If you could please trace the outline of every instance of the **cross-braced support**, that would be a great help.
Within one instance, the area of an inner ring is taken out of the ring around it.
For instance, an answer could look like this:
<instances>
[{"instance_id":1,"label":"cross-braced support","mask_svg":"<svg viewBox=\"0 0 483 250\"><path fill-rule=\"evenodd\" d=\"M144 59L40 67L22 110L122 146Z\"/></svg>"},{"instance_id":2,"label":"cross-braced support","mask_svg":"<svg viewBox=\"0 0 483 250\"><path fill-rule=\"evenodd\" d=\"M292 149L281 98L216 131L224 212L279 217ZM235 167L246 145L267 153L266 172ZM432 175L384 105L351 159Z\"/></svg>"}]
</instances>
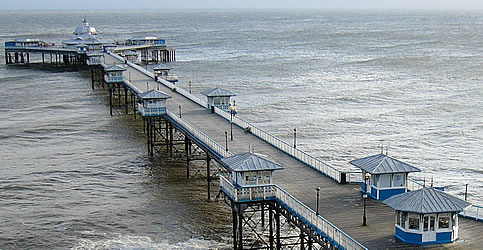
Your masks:
<instances>
[{"instance_id":1,"label":"cross-braced support","mask_svg":"<svg viewBox=\"0 0 483 250\"><path fill-rule=\"evenodd\" d=\"M276 200L268 200L245 202L234 202L231 198L228 202L232 209L233 235L233 248L236 249L331 249L336 249L321 238L316 236L317 234L302 221L301 221L289 211L278 204ZM225 200L230 198L225 195Z\"/></svg>"}]
</instances>

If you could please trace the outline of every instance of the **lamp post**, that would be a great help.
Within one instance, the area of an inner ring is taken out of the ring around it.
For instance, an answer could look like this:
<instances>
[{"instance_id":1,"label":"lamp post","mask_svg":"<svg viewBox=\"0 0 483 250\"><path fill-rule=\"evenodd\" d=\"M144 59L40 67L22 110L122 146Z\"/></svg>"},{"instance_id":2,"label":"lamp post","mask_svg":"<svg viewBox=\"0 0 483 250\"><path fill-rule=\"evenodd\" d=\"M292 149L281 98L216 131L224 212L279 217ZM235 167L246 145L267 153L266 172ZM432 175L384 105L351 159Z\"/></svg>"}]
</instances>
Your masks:
<instances>
[{"instance_id":1,"label":"lamp post","mask_svg":"<svg viewBox=\"0 0 483 250\"><path fill-rule=\"evenodd\" d=\"M181 107L181 105L179 105L179 118L182 118Z\"/></svg>"},{"instance_id":2,"label":"lamp post","mask_svg":"<svg viewBox=\"0 0 483 250\"><path fill-rule=\"evenodd\" d=\"M192 83L193 82L189 81L189 92L191 95L192 91Z\"/></svg>"},{"instance_id":3,"label":"lamp post","mask_svg":"<svg viewBox=\"0 0 483 250\"><path fill-rule=\"evenodd\" d=\"M294 137L293 141L294 139L293 146L295 149L296 147L296 138L297 132L296 134L297 131L295 127L294 129Z\"/></svg>"},{"instance_id":4,"label":"lamp post","mask_svg":"<svg viewBox=\"0 0 483 250\"><path fill-rule=\"evenodd\" d=\"M233 117L235 113L236 109L236 105L234 100L233 105L230 105L230 133L231 137L230 135L231 140L233 140Z\"/></svg>"},{"instance_id":5,"label":"lamp post","mask_svg":"<svg viewBox=\"0 0 483 250\"><path fill-rule=\"evenodd\" d=\"M319 197L320 187L317 187L316 190L316 199L317 197L316 202L316 214L318 217L319 213Z\"/></svg>"},{"instance_id":6,"label":"lamp post","mask_svg":"<svg viewBox=\"0 0 483 250\"><path fill-rule=\"evenodd\" d=\"M225 140L226 150L228 153L228 138L227 131L225 131Z\"/></svg>"},{"instance_id":7,"label":"lamp post","mask_svg":"<svg viewBox=\"0 0 483 250\"><path fill-rule=\"evenodd\" d=\"M363 193L363 224L361 225L365 226L367 225L366 220L367 222L366 215L366 208L367 190L367 182L370 177L369 173L366 173L364 177L364 184L365 189Z\"/></svg>"}]
</instances>

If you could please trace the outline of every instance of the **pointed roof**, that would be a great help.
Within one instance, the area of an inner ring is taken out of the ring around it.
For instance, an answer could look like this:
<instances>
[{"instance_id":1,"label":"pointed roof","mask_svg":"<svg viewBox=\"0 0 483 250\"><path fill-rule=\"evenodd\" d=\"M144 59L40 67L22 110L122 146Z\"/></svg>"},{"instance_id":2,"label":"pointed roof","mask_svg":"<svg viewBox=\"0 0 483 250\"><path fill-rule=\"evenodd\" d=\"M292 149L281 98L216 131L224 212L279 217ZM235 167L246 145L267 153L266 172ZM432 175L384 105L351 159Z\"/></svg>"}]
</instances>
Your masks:
<instances>
[{"instance_id":1,"label":"pointed roof","mask_svg":"<svg viewBox=\"0 0 483 250\"><path fill-rule=\"evenodd\" d=\"M413 212L422 214L433 213L456 212L460 212L471 204L467 202L450 195L442 191L432 188L425 187L422 189L393 196L383 201L383 203L398 211Z\"/></svg>"},{"instance_id":2,"label":"pointed roof","mask_svg":"<svg viewBox=\"0 0 483 250\"><path fill-rule=\"evenodd\" d=\"M236 95L228 91L218 88L213 88L215 89L211 89L200 93L208 97L219 97L230 96L234 96Z\"/></svg>"},{"instance_id":3,"label":"pointed roof","mask_svg":"<svg viewBox=\"0 0 483 250\"><path fill-rule=\"evenodd\" d=\"M350 161L351 164L371 174L401 173L415 172L419 172L421 170L408 164L395 159L387 155L381 154L376 155L370 156L363 158Z\"/></svg>"},{"instance_id":4,"label":"pointed roof","mask_svg":"<svg viewBox=\"0 0 483 250\"><path fill-rule=\"evenodd\" d=\"M149 99L167 99L172 97L162 92L155 89L152 90L148 91L141 94L140 97L141 98L144 100Z\"/></svg>"},{"instance_id":5,"label":"pointed roof","mask_svg":"<svg viewBox=\"0 0 483 250\"><path fill-rule=\"evenodd\" d=\"M123 71L127 70L127 69L119 65L112 65L107 67L103 70L108 71Z\"/></svg>"},{"instance_id":6,"label":"pointed roof","mask_svg":"<svg viewBox=\"0 0 483 250\"><path fill-rule=\"evenodd\" d=\"M235 172L259 171L270 170L276 170L285 168L271 161L258 156L249 152L245 153L236 155L222 159L223 162L230 171Z\"/></svg>"}]
</instances>

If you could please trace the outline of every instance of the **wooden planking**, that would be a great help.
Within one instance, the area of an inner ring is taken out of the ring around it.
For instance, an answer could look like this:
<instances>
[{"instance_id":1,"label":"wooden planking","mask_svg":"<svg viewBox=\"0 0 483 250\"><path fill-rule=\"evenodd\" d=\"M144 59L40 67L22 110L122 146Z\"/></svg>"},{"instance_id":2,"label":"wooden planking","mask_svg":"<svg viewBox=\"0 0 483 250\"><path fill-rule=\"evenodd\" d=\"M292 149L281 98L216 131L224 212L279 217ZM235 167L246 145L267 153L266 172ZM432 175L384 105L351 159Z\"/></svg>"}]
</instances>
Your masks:
<instances>
[{"instance_id":1,"label":"wooden planking","mask_svg":"<svg viewBox=\"0 0 483 250\"><path fill-rule=\"evenodd\" d=\"M360 185L349 184L341 185L328 178L249 133L245 133L243 129L233 125L234 140L232 141L228 138L228 147L230 151L236 154L248 152L248 145L254 146L255 152L266 156L286 168L286 169L274 173L274 183L278 185L315 211L316 188L321 186L319 209L320 214L349 235L370 249L401 249L422 248L418 246L405 244L394 237L394 222L395 218L394 211L379 201L367 199L367 227L362 227L362 201L360 189ZM174 98L167 100L167 107L176 113L180 112L178 106L182 105L182 117L222 145L225 146L225 136L224 131L230 132L230 122L215 114L211 114L208 110L191 101L161 84L159 84L161 90ZM425 246L424 248L477 248L483 244L482 239L483 223L460 218L460 240L454 243L434 246ZM142 90L147 91L146 82L150 82L150 89L157 88L158 84L139 71L130 68L132 83ZM106 63L120 63L114 58L106 54ZM123 73L126 78L128 73Z\"/></svg>"}]
</instances>

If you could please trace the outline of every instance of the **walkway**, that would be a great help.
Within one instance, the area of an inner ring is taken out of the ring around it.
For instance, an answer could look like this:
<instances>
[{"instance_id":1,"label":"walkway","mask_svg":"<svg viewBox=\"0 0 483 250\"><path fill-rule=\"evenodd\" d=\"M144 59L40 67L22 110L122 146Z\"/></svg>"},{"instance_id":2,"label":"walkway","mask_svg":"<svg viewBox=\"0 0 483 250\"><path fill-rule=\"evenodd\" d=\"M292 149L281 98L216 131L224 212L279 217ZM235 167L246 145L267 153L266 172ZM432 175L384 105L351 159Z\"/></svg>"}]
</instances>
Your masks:
<instances>
[{"instance_id":1,"label":"walkway","mask_svg":"<svg viewBox=\"0 0 483 250\"><path fill-rule=\"evenodd\" d=\"M398 248L403 249L414 248L415 246L402 243L394 238L394 224L395 218L394 211L380 202L371 199L367 199L367 220L368 226L362 228L362 200L360 190L360 185L349 184L341 185L323 175L251 134L236 126L233 126L234 141L228 141L230 151L235 154L247 152L249 145L254 146L255 152L266 156L273 161L285 167L284 170L276 172L274 176L274 183L314 210L315 210L316 187L321 187L319 212L322 216L359 242L370 249ZM177 113L180 105L182 109L182 117L222 145L225 145L225 131L230 132L230 122L216 114L212 114L206 109L161 84L158 89L173 97L167 101L166 107ZM463 218L460 218L460 240L454 243L431 247L458 248L478 248L483 246L483 223ZM129 79L129 75L133 84L142 91L146 91L157 88L158 84L151 78L129 66L128 71L124 73L124 78ZM106 64L122 64L123 62L106 54Z\"/></svg>"}]
</instances>

